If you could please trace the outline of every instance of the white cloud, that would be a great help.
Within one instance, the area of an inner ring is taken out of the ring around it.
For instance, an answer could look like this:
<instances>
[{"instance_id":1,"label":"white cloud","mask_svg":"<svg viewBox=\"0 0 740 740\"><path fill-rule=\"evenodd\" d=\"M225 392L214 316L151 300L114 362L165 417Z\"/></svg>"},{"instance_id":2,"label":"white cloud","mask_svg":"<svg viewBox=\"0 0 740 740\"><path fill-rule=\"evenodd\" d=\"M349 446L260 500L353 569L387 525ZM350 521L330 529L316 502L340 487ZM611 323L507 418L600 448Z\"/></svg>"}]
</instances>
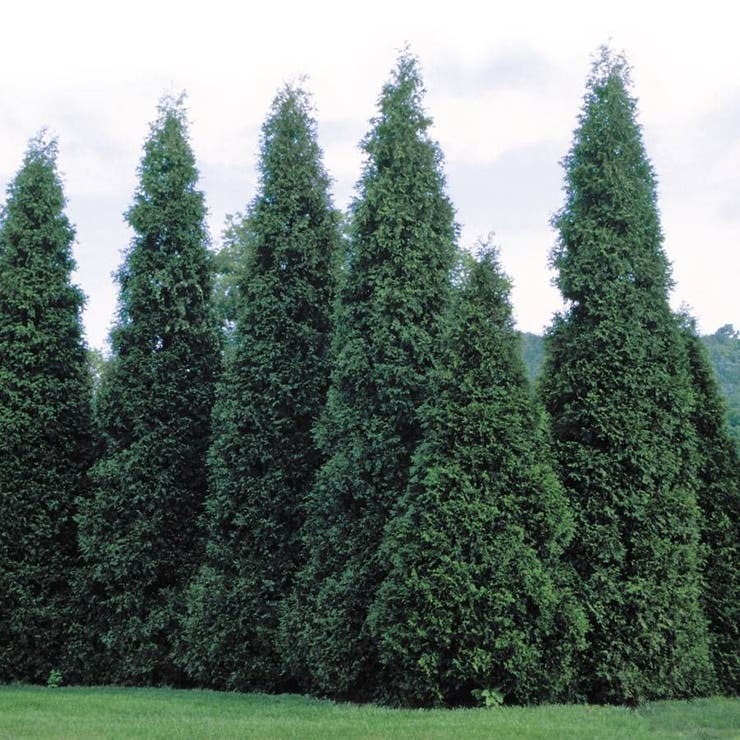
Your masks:
<instances>
[{"instance_id":1,"label":"white cloud","mask_svg":"<svg viewBox=\"0 0 740 740\"><path fill-rule=\"evenodd\" d=\"M70 216L78 228L78 279L90 297L86 319L90 343L101 346L114 312L115 292L109 277L130 237L121 215L131 202L142 145L161 93L188 90L193 139L211 214L210 229L217 242L226 212L243 209L254 194L259 129L278 86L306 74L315 99L320 139L339 205L345 206L359 177L362 157L357 148L399 48L407 41L421 60L428 91L426 103L447 162L451 190L466 244L493 228L514 284L515 311L524 329L539 330L559 303L545 261L554 238L546 221L561 201L557 160L567 152L593 50L611 37L613 47L625 50L631 63L648 150L658 172L667 250L678 282L674 302L691 302L706 332L727 321L740 324L740 306L736 297L739 195L740 57L730 3L708 0L699 6L631 0L605 5L589 1L488 3L460 0L455 3L385 0L363 5L338 1L249 3L212 0L208 3L138 0L115 4L75 0L9 4L4 10L0 66L0 180L7 181L19 166L28 138L45 125L58 134Z\"/></svg>"}]
</instances>

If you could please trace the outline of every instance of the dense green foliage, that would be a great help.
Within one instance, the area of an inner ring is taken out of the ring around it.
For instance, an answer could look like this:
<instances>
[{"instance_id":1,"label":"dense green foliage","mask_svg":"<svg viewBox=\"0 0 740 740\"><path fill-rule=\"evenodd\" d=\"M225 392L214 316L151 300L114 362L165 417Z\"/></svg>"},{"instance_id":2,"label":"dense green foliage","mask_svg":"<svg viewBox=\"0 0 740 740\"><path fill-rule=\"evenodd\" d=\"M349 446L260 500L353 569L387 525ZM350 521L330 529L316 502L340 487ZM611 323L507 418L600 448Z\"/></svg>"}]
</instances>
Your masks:
<instances>
[{"instance_id":1,"label":"dense green foliage","mask_svg":"<svg viewBox=\"0 0 740 740\"><path fill-rule=\"evenodd\" d=\"M724 692L737 694L740 689L740 578L738 570L740 539L740 464L737 451L725 420L725 407L720 395L714 372L702 343L696 333L693 321L684 316L683 333L687 348L694 396L692 419L699 443L699 488L698 499L703 514L702 539L706 552L703 601L704 611L709 623L711 653L720 687Z\"/></svg>"},{"instance_id":2,"label":"dense green foliage","mask_svg":"<svg viewBox=\"0 0 740 740\"><path fill-rule=\"evenodd\" d=\"M420 435L418 410L428 396L428 380L441 311L448 300L450 271L454 261L456 232L452 208L444 192L440 151L427 135L430 122L421 108L422 84L415 59L405 52L379 100L379 111L363 144L367 159L351 214L350 242L332 346L332 374L326 409L318 426L317 440L327 459L308 498L305 534L309 560L298 580L293 599L284 608L281 646L293 674L314 691L339 697L367 698L378 693L377 644L366 623L368 610L389 567L380 550L383 531L407 484L411 457Z\"/></svg>"},{"instance_id":3,"label":"dense green foliage","mask_svg":"<svg viewBox=\"0 0 740 740\"><path fill-rule=\"evenodd\" d=\"M56 167L57 146L41 136L31 141L21 168L9 187L0 225L0 680L43 681L60 659L71 614L70 575L77 561L76 528L73 518L75 497L87 495L86 470L92 460L90 381L80 315L84 300L81 291L71 284L73 228L64 213L65 199Z\"/></svg>"},{"instance_id":4,"label":"dense green foliage","mask_svg":"<svg viewBox=\"0 0 740 740\"><path fill-rule=\"evenodd\" d=\"M262 132L261 186L244 226L231 232L245 241L230 246L246 260L237 288L236 329L214 412L214 442L210 454L210 486L206 520L208 537L206 563L189 591L189 613L182 639L187 647L184 664L190 675L203 684L224 688L276 690L284 684L280 657L273 646L278 606L290 587L302 551L299 535L302 522L303 498L322 459L311 438L312 429L325 400L329 377L328 351L335 265L339 249L338 213L332 208L308 97L301 89L286 87L276 98Z\"/></svg>"},{"instance_id":5,"label":"dense green foliage","mask_svg":"<svg viewBox=\"0 0 740 740\"><path fill-rule=\"evenodd\" d=\"M486 249L461 280L441 340L440 358L430 383L432 394L420 412L423 434L412 463L409 486L395 508L381 548L381 559L392 565L369 612L372 633L379 646L383 674L382 698L395 704L418 705L473 703L476 691L495 689L508 701L525 703L565 696L574 683L575 652L581 647L585 618L567 591L572 584L562 563L563 548L571 541L573 523L568 504L549 460L542 419L531 397L508 299L509 283L499 270L495 251Z\"/></svg>"},{"instance_id":6,"label":"dense green foliage","mask_svg":"<svg viewBox=\"0 0 740 740\"><path fill-rule=\"evenodd\" d=\"M700 699L688 702L656 702L630 711L621 707L567 706L507 707L498 710L474 709L415 711L329 702L293 695L272 696L205 691L181 691L169 689L71 688L48 689L24 686L0 686L0 736L15 738L76 738L168 738L181 737L236 738L318 738L398 739L439 738L509 738L546 740L550 738L657 740L664 738L735 738L740 721L740 700L724 698Z\"/></svg>"},{"instance_id":7,"label":"dense green foliage","mask_svg":"<svg viewBox=\"0 0 740 740\"><path fill-rule=\"evenodd\" d=\"M730 433L736 445L740 450L740 337L731 325L723 325L714 334L701 336L701 341L707 351L718 381L720 391L724 397ZM534 382L540 375L544 361L544 338L533 333L522 332L522 352L529 379Z\"/></svg>"},{"instance_id":8,"label":"dense green foliage","mask_svg":"<svg viewBox=\"0 0 740 740\"><path fill-rule=\"evenodd\" d=\"M201 536L195 523L202 510L206 489L205 455L208 442L215 375L218 371L220 352L217 328L210 305L211 269L204 226L205 208L202 193L196 189L197 171L187 135L185 114L181 100L163 100L146 144L139 172L140 184L126 218L136 234L117 277L120 289L118 320L111 334L112 357L103 375L95 403L103 447L102 457L92 469L93 495L81 512L80 543L85 562L87 620L73 648L81 662L84 680L142 683L175 682L179 677L170 656L182 589L201 559Z\"/></svg>"},{"instance_id":9,"label":"dense green foliage","mask_svg":"<svg viewBox=\"0 0 740 740\"><path fill-rule=\"evenodd\" d=\"M654 173L645 153L626 62L604 49L594 66L571 150L565 159L566 203L552 221L560 236L551 257L566 304L544 339L514 330L509 292L495 249L483 244L477 258L458 252L453 208L446 195L441 152L430 136L418 63L403 51L363 143L365 163L345 228L331 200L309 96L292 84L278 92L262 130L259 191L245 213L228 219L220 252L209 254L204 207L182 99L164 99L146 142L133 204L125 216L135 234L118 273L119 307L109 356L86 349L79 320L84 296L71 282L73 237L56 164L56 143L34 138L0 215L0 681L182 685L277 692L300 690L320 696L416 707L582 700L638 705L646 700L737 693L740 681L738 563L740 508L738 335L730 324L700 340L692 318L669 310L670 269L662 245ZM285 706L323 707L284 696ZM290 731L306 734L299 718Z\"/></svg>"},{"instance_id":10,"label":"dense green foliage","mask_svg":"<svg viewBox=\"0 0 740 740\"><path fill-rule=\"evenodd\" d=\"M566 203L553 221L559 232L559 243L552 254L560 288L570 307L556 318L547 338L548 355L542 381L543 396L550 415L560 473L576 512L577 530L568 555L582 578L582 594L591 626L590 643L582 669L583 690L593 701L636 702L652 698L700 695L715 688L708 650L706 623L701 610L700 514L696 496L696 447L691 421L692 395L685 347L668 303L669 266L663 250L653 171L645 153L624 61L604 50L593 68L573 146L566 158Z\"/></svg>"}]
</instances>

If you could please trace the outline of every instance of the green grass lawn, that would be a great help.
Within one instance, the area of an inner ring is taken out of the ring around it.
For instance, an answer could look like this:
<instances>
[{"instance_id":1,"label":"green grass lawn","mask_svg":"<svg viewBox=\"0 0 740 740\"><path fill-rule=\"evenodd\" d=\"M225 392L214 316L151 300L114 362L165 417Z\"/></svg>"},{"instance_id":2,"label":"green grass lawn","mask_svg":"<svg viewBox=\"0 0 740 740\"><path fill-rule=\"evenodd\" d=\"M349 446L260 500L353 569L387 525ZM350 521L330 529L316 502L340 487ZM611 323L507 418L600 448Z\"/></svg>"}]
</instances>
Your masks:
<instances>
[{"instance_id":1,"label":"green grass lawn","mask_svg":"<svg viewBox=\"0 0 740 740\"><path fill-rule=\"evenodd\" d=\"M333 738L454 738L458 740L480 737L533 738L740 738L740 700L721 698L651 703L637 710L616 707L584 706L509 707L498 709L434 710L395 710L378 707L339 704L291 695L272 696L158 689L85 688L49 688L0 685L0 738L130 738L210 738Z\"/></svg>"}]
</instances>

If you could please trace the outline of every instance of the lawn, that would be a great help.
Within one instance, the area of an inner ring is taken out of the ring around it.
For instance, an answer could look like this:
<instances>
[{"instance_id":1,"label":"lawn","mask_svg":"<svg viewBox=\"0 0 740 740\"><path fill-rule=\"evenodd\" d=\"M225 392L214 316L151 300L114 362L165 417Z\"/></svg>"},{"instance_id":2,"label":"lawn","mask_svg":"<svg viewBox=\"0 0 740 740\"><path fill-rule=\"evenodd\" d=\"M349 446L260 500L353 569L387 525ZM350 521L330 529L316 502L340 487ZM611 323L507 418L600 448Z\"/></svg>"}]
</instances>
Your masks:
<instances>
[{"instance_id":1,"label":"lawn","mask_svg":"<svg viewBox=\"0 0 740 740\"><path fill-rule=\"evenodd\" d=\"M11 685L0 687L0 738L175 738L329 738L454 738L458 740L480 737L533 738L740 738L740 700L722 698L650 703L636 710L616 707L582 706L509 707L497 709L435 710L416 711L333 703L292 695L275 696L161 689L85 688L49 688Z\"/></svg>"}]
</instances>

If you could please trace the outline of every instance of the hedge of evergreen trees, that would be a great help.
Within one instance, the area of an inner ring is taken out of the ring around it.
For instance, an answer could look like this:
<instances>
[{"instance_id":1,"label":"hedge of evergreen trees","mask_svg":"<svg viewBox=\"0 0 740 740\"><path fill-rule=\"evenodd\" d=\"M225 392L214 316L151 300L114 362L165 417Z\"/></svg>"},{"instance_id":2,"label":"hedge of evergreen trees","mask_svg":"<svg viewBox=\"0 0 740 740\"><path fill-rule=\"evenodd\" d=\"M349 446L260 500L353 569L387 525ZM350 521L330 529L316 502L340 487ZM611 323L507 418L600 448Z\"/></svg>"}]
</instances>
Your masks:
<instances>
[{"instance_id":1,"label":"hedge of evergreen trees","mask_svg":"<svg viewBox=\"0 0 740 740\"><path fill-rule=\"evenodd\" d=\"M118 273L119 307L108 358L94 370L81 330L82 293L71 282L73 229L67 217L54 140L33 138L0 216L0 681L44 682L53 669L67 682L199 686L223 689L306 692L341 699L421 706L584 700L632 704L651 699L738 692L738 540L740 467L716 379L691 317L672 314L667 300L672 278L663 246L653 169L645 152L626 61L603 48L593 66L571 150L565 158L565 203L553 220L560 236L551 258L567 308L552 321L538 386L529 384L510 303L510 287L492 244L480 244L474 257L460 250L453 207L446 193L442 153L430 136L419 62L405 50L384 89L362 146L366 162L345 224L332 204L310 97L300 86L286 86L277 94L262 129L258 192L242 218L231 222L218 258L212 259L183 98L163 100L144 147L133 204L125 215L135 234Z\"/></svg>"}]
</instances>

